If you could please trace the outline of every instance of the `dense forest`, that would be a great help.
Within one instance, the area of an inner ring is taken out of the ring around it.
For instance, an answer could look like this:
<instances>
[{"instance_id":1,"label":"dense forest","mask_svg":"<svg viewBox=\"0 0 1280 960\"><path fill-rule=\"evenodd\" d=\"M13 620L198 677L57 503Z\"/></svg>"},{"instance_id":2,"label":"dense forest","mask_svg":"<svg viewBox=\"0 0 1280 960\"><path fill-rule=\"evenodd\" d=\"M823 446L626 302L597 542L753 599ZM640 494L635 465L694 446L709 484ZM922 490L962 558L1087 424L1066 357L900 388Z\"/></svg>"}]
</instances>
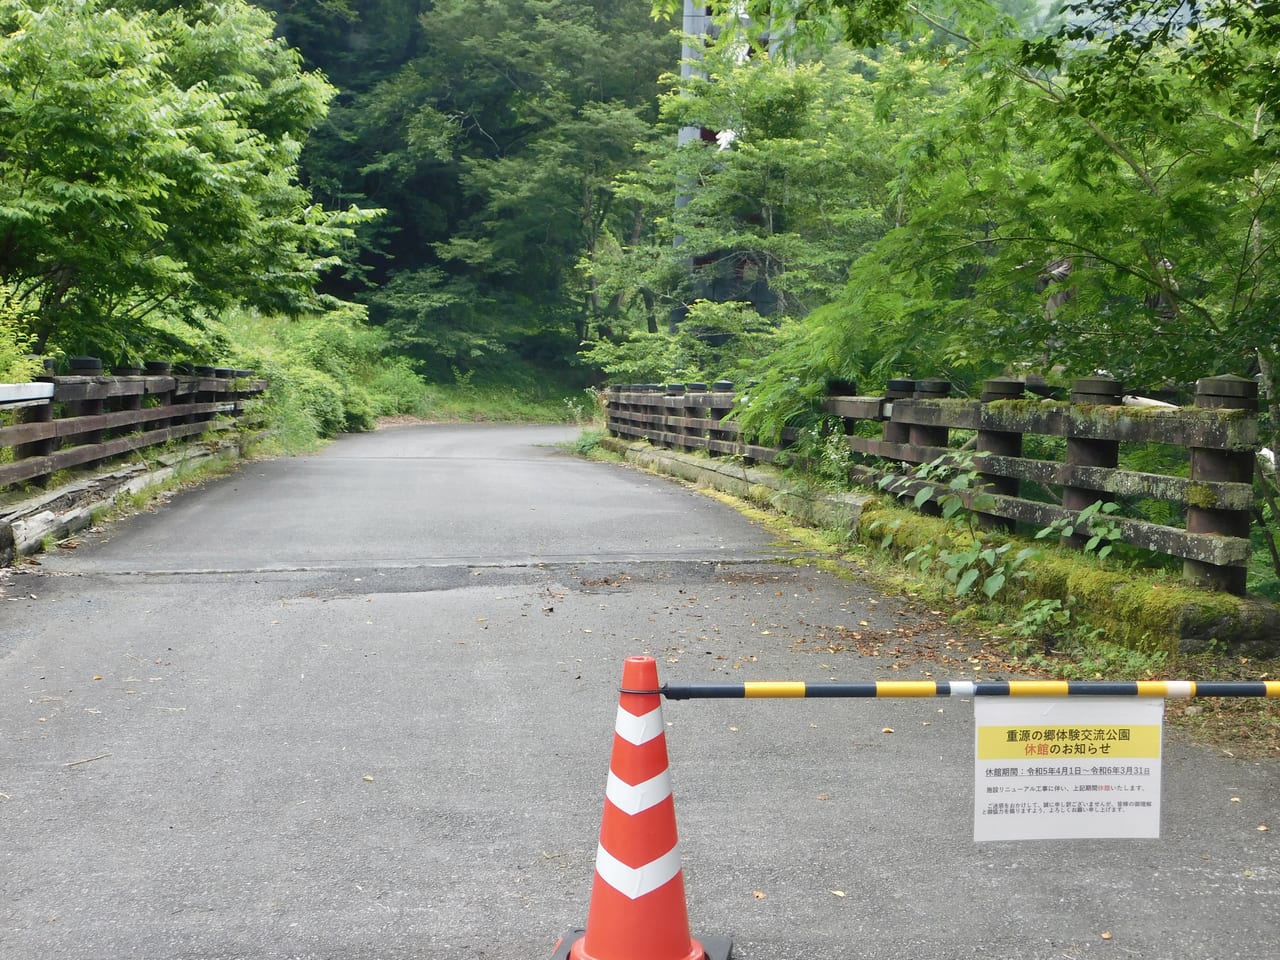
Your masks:
<instances>
[{"instance_id":1,"label":"dense forest","mask_svg":"<svg viewBox=\"0 0 1280 960\"><path fill-rule=\"evenodd\" d=\"M1242 0L1084 0L1061 6L1029 0L760 0L713 4L706 34L682 38L696 61L681 74L680 4L672 0L232 0L0 0L0 365L17 377L28 358L95 352L108 360L221 352L292 374L306 396L326 396L325 428L358 428L404 401L418 382L544 384L721 378L758 381L742 417L764 436L805 415L832 378L874 388L892 375L947 376L963 390L989 375L1036 372L1061 380L1103 369L1137 390L1176 390L1201 375L1257 375L1274 406L1280 285L1274 262L1280 9Z\"/></svg>"},{"instance_id":2,"label":"dense forest","mask_svg":"<svg viewBox=\"0 0 1280 960\"><path fill-rule=\"evenodd\" d=\"M1233 373L1274 381L1279 284L1268 266L1273 251L1276 148L1273 81L1280 15L1264 4L1094 0L1061 6L1029 0L913 4L888 0L779 0L716 5L713 30L694 45L699 62L680 76L679 3L522 0L482 3L351 2L276 6L282 34L341 91L302 157L306 180L330 208L381 206L388 215L360 231L359 255L325 289L368 305L370 321L432 378L517 369L521 363L619 381L729 378L761 380L746 416L764 434L805 413L830 378L875 385L894 375L945 375L963 388L993 374L1035 372L1062 380L1103 369L1140 391L1175 391L1201 375Z\"/></svg>"},{"instance_id":3,"label":"dense forest","mask_svg":"<svg viewBox=\"0 0 1280 960\"><path fill-rule=\"evenodd\" d=\"M634 163L634 146L655 139L660 75L678 67L680 46L667 23L654 21L646 4L594 0L353 0L349 3L272 3L283 36L340 90L325 123L315 132L303 157L303 174L321 201L336 208L353 203L383 207L388 214L362 235L359 255L344 274L329 278L327 289L368 304L370 321L388 333L395 348L433 378L497 372L510 376L523 363L561 377L575 364L578 345L591 334L592 295L578 268L603 245L634 233L635 209L618 201L614 179Z\"/></svg>"}]
</instances>

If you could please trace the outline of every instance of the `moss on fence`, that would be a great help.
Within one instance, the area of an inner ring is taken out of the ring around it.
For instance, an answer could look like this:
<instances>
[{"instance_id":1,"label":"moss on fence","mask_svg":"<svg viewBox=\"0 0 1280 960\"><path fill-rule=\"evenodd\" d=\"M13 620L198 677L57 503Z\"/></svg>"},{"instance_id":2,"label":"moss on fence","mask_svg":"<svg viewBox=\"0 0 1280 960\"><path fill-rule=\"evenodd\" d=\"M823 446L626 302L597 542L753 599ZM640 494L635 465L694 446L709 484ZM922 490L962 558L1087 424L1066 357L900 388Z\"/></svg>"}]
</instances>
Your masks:
<instances>
[{"instance_id":1,"label":"moss on fence","mask_svg":"<svg viewBox=\"0 0 1280 960\"><path fill-rule=\"evenodd\" d=\"M1172 575L1119 568L1102 563L1096 557L1036 541L1041 554L1025 568L1031 574L1003 591L994 601L980 600L986 618L1010 620L1020 604L1038 599L1067 601L1071 597L1082 619L1115 644L1142 651L1163 653L1170 658L1207 651L1228 652L1251 657L1280 655L1280 607L1260 598L1205 591L1180 584ZM803 523L828 525L833 514L813 510L813 491L802 491L775 469L761 466L749 467L704 455L663 450L646 443L606 438L601 442L641 466L723 491L777 511ZM840 519L849 526L838 532L892 558L902 558L920 546L948 541L958 535L954 524L894 505L884 498L870 493L845 496ZM992 531L983 532L990 542L1027 542ZM885 537L885 522L894 524L892 538Z\"/></svg>"}]
</instances>

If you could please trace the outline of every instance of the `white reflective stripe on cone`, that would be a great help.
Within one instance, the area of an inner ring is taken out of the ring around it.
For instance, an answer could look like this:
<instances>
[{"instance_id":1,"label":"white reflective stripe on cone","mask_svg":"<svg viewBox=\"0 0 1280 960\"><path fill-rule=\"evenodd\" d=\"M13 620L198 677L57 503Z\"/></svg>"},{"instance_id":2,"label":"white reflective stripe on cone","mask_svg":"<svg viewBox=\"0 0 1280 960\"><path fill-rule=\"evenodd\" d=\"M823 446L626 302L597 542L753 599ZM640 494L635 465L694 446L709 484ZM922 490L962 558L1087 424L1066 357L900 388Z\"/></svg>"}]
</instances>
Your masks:
<instances>
[{"instance_id":1,"label":"white reflective stripe on cone","mask_svg":"<svg viewBox=\"0 0 1280 960\"><path fill-rule=\"evenodd\" d=\"M634 815L649 809L671 796L672 788L669 770L664 770L662 773L642 783L633 785L627 783L610 771L606 789L606 797L620 810L630 815Z\"/></svg>"},{"instance_id":2,"label":"white reflective stripe on cone","mask_svg":"<svg viewBox=\"0 0 1280 960\"><path fill-rule=\"evenodd\" d=\"M678 845L658 859L638 868L631 868L614 857L600 844L597 853L596 872L604 882L627 898L635 900L660 888L677 876L681 870L681 860Z\"/></svg>"},{"instance_id":3,"label":"white reflective stripe on cone","mask_svg":"<svg viewBox=\"0 0 1280 960\"><path fill-rule=\"evenodd\" d=\"M664 732L661 709L660 705L642 716L637 716L625 710L621 705L618 709L615 729L617 734L633 745L640 746L654 739Z\"/></svg>"}]
</instances>

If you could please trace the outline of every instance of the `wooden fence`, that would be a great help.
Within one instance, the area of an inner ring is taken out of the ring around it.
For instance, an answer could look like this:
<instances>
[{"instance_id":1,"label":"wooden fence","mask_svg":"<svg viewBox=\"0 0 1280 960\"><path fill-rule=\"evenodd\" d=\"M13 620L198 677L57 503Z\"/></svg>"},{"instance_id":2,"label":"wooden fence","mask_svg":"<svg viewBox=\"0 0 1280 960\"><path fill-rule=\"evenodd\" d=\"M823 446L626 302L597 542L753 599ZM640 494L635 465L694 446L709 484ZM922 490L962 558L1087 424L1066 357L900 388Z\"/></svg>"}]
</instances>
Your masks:
<instances>
[{"instance_id":1,"label":"wooden fence","mask_svg":"<svg viewBox=\"0 0 1280 960\"><path fill-rule=\"evenodd\" d=\"M147 372L121 376L86 375L50 376L30 384L0 385L0 492L21 485L44 487L55 472L90 467L124 454L233 427L246 410L246 401L263 393L267 384L250 371L198 366L188 372L170 372L168 364L148 364Z\"/></svg>"},{"instance_id":2,"label":"wooden fence","mask_svg":"<svg viewBox=\"0 0 1280 960\"><path fill-rule=\"evenodd\" d=\"M906 474L914 467L968 448L991 500L982 503L984 525L1037 531L1058 521L1071 522L1091 504L1134 498L1165 501L1186 524L1171 527L1118 513L1108 518L1127 544L1183 560L1184 580L1211 589L1243 594L1251 548L1249 537L1254 498L1252 479L1258 446L1257 383L1234 376L1198 380L1194 407L1133 405L1118 381L1096 378L1076 381L1067 401L1027 396L1022 380L988 380L980 399L950 399L950 384L940 380L892 380L884 396L832 395L822 409L844 424L844 441L852 455L851 481L873 487L885 476ZM608 430L617 437L646 439L663 447L771 462L783 455L783 449L745 443L731 415L736 399L732 384L722 381L708 388L706 384L613 386L608 396ZM1184 458L1185 474L1142 472L1119 468L1122 446L1158 444L1177 449ZM1024 439L1031 435L1066 441L1038 447L1065 451L1058 460L1023 455ZM894 489L911 496L925 484L907 482ZM1034 487L1043 498L1025 496ZM1084 538L1068 538L1077 547Z\"/></svg>"}]
</instances>

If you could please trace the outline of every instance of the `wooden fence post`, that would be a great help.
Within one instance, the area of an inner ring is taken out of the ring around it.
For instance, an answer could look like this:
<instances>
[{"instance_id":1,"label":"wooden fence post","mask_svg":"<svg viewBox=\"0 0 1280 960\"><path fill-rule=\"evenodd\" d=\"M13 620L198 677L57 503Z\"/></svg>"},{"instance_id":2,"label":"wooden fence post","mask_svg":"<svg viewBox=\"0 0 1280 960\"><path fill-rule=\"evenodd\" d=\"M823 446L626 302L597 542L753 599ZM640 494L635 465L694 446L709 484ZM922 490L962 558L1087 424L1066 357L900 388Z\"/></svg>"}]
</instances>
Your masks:
<instances>
[{"instance_id":1,"label":"wooden fence post","mask_svg":"<svg viewBox=\"0 0 1280 960\"><path fill-rule=\"evenodd\" d=\"M908 439L911 447L947 447L949 439L949 429L945 426L939 426L913 423L908 426ZM912 395L913 399L939 399L947 397L951 390L951 384L945 380L931 379L915 381L915 388ZM932 516L940 516L942 512L941 506L932 500L921 505L920 512ZM928 463L929 457L923 453L915 453L913 457L912 463Z\"/></svg>"},{"instance_id":2,"label":"wooden fence post","mask_svg":"<svg viewBox=\"0 0 1280 960\"><path fill-rule=\"evenodd\" d=\"M171 364L166 361L146 361L144 368L144 373L148 380L147 392L155 397L156 403L161 407L170 407L174 402L176 381L171 378ZM174 422L172 418L164 418L153 421L150 429L166 429ZM164 383L156 378L167 378ZM165 389L152 389L163 385Z\"/></svg>"},{"instance_id":3,"label":"wooden fence post","mask_svg":"<svg viewBox=\"0 0 1280 960\"><path fill-rule=\"evenodd\" d=\"M1252 451L1238 451L1190 447L1190 479L1194 482L1227 482L1252 483L1256 454ZM1246 410L1256 414L1258 407L1258 386L1256 381L1233 376L1201 378L1196 382L1195 408ZM1218 510L1188 505L1186 528L1189 533L1206 533L1249 539L1251 519L1249 510ZM1182 579L1193 585L1240 595L1245 594L1248 570L1247 563L1234 566L1220 566L1185 558Z\"/></svg>"},{"instance_id":4,"label":"wooden fence post","mask_svg":"<svg viewBox=\"0 0 1280 960\"><path fill-rule=\"evenodd\" d=\"M138 411L142 409L145 384L141 377L141 368L129 366L112 367L112 378L116 381L104 407L104 412L119 412ZM141 429L138 422L110 429L104 435L104 439L112 439L136 433Z\"/></svg>"},{"instance_id":5,"label":"wooden fence post","mask_svg":"<svg viewBox=\"0 0 1280 960\"><path fill-rule=\"evenodd\" d=\"M196 386L195 369L191 364L185 362L174 366L175 380L173 402L176 407L182 407L193 405L196 401ZM175 425L184 425L194 421L194 415L184 412L172 418L171 423Z\"/></svg>"},{"instance_id":6,"label":"wooden fence post","mask_svg":"<svg viewBox=\"0 0 1280 960\"><path fill-rule=\"evenodd\" d=\"M857 395L857 386L855 381L843 380L829 380L827 384L826 397L831 398ZM851 436L855 434L858 421L851 417L841 417L845 436Z\"/></svg>"},{"instance_id":7,"label":"wooden fence post","mask_svg":"<svg viewBox=\"0 0 1280 960\"><path fill-rule=\"evenodd\" d=\"M1087 466L1113 468L1118 467L1119 442L1068 436L1066 443L1066 466ZM1083 378L1073 381L1070 399L1071 404L1096 404L1116 406L1123 402L1123 386L1121 382L1110 378ZM1088 488L1066 485L1063 489L1062 507L1075 511L1083 510L1098 501L1109 502L1114 500L1113 494ZM1081 548L1089 541L1088 535L1074 534L1063 541L1072 547Z\"/></svg>"},{"instance_id":8,"label":"wooden fence post","mask_svg":"<svg viewBox=\"0 0 1280 960\"><path fill-rule=\"evenodd\" d=\"M1006 457L1021 457L1023 439L1021 433L999 430L983 429L979 427L976 439L976 449L979 454L986 453ZM982 403L1011 399L1021 399L1025 392L1025 385L1022 381L1006 379L992 379L984 382L980 399ZM980 480L983 490L992 494L1015 497L1019 496L1019 480L1015 477L1008 477L991 474L980 474ZM1010 519L979 513L978 518L980 526L1012 532L1016 523Z\"/></svg>"},{"instance_id":9,"label":"wooden fence post","mask_svg":"<svg viewBox=\"0 0 1280 960\"><path fill-rule=\"evenodd\" d=\"M677 407L675 398L682 398L685 393L685 385L681 383L668 383L665 387L663 404L662 408L661 445L670 448L683 448L683 426L677 427L673 422L676 417L684 415L682 407Z\"/></svg>"},{"instance_id":10,"label":"wooden fence post","mask_svg":"<svg viewBox=\"0 0 1280 960\"><path fill-rule=\"evenodd\" d=\"M195 371L199 379L199 386L195 402L199 405L206 405L216 403L220 398L219 384L215 382L217 378L217 369L210 365L196 366ZM211 422L216 419L217 414L213 412L198 413L194 418L195 422Z\"/></svg>"},{"instance_id":11,"label":"wooden fence post","mask_svg":"<svg viewBox=\"0 0 1280 960\"><path fill-rule=\"evenodd\" d=\"M711 385L713 395L710 416L716 423L721 423L728 417L732 410L734 385L732 381L720 380ZM724 452L718 449L716 445L720 443L732 443L735 439L735 434L729 431L721 430L712 427L708 432L708 448L711 456L723 456ZM729 395L726 402L725 394Z\"/></svg>"},{"instance_id":12,"label":"wooden fence post","mask_svg":"<svg viewBox=\"0 0 1280 960\"><path fill-rule=\"evenodd\" d=\"M682 413L685 418L703 420L707 418L707 409L705 403L708 384L700 382L686 383L686 404L683 408ZM706 431L703 427L686 424L682 432L684 439L682 445L685 450L706 449ZM688 401L694 396L698 396L698 401L692 404Z\"/></svg>"},{"instance_id":13,"label":"wooden fence post","mask_svg":"<svg viewBox=\"0 0 1280 960\"><path fill-rule=\"evenodd\" d=\"M882 440L889 443L906 444L910 442L910 430L909 425L894 421L891 411L889 416L884 420L882 427ZM895 400L911 398L915 391L916 384L914 380L906 379L894 379L887 382L884 399L890 407Z\"/></svg>"},{"instance_id":14,"label":"wooden fence post","mask_svg":"<svg viewBox=\"0 0 1280 960\"><path fill-rule=\"evenodd\" d=\"M623 390L628 388L618 384L610 384L608 390L608 397L606 401L606 415L605 430L608 436L615 438L619 436L616 418L622 411L622 405L620 401Z\"/></svg>"},{"instance_id":15,"label":"wooden fence post","mask_svg":"<svg viewBox=\"0 0 1280 960\"><path fill-rule=\"evenodd\" d=\"M64 404L63 418L73 418L94 416L104 412L104 401L99 397L90 398L83 395ZM96 382L103 376L103 367L101 359L93 357L83 356L70 358L70 377ZM74 436L74 445L94 445L101 444L105 437L105 430L97 429Z\"/></svg>"},{"instance_id":16,"label":"wooden fence post","mask_svg":"<svg viewBox=\"0 0 1280 960\"><path fill-rule=\"evenodd\" d=\"M661 401L652 399L652 395L663 393L663 387L650 384L638 384L633 388L638 396L635 405L630 408L636 413L635 426L637 433L633 436L658 444L660 435L660 423L649 418L660 417L662 412L660 405Z\"/></svg>"},{"instance_id":17,"label":"wooden fence post","mask_svg":"<svg viewBox=\"0 0 1280 960\"><path fill-rule=\"evenodd\" d=\"M910 443L914 446L947 447L949 430L946 426L937 426L913 423L909 427L908 435ZM931 379L916 381L912 398L921 400L946 398L950 393L952 384L944 380Z\"/></svg>"},{"instance_id":18,"label":"wooden fence post","mask_svg":"<svg viewBox=\"0 0 1280 960\"><path fill-rule=\"evenodd\" d=\"M14 460L20 460L48 456L54 451L57 441L52 437L14 446ZM27 408L22 412L21 421L25 423L47 423L53 421L56 398L56 386L55 395L46 403L35 405ZM51 474L44 474L32 478L29 482L40 490L46 488ZM56 382L53 376L40 376L36 382Z\"/></svg>"}]
</instances>

